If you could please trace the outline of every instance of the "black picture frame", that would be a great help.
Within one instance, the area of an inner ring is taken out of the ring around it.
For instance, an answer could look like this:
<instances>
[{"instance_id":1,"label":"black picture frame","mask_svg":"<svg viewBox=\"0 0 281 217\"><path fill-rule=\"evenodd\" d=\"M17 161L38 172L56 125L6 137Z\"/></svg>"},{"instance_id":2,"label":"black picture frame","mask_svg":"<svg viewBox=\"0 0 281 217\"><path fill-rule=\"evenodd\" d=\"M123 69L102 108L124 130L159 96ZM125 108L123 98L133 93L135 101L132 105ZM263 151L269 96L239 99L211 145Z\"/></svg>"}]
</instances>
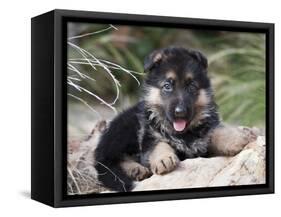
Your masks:
<instances>
[{"instance_id":1,"label":"black picture frame","mask_svg":"<svg viewBox=\"0 0 281 217\"><path fill-rule=\"evenodd\" d=\"M54 10L42 15L32 18L31 40L32 78L32 119L31 170L32 174L31 181L31 198L54 207L59 207L136 202L215 197L245 195L274 193L274 23L264 23L184 18L125 14L80 11L62 10ZM266 184L230 187L232 186L158 191L81 195L66 195L66 176L67 132L66 128L67 118L66 70L66 25L68 21L75 22L90 22L135 25L158 26L165 26L182 28L220 30L232 31L266 33L266 39L266 145Z\"/></svg>"}]
</instances>

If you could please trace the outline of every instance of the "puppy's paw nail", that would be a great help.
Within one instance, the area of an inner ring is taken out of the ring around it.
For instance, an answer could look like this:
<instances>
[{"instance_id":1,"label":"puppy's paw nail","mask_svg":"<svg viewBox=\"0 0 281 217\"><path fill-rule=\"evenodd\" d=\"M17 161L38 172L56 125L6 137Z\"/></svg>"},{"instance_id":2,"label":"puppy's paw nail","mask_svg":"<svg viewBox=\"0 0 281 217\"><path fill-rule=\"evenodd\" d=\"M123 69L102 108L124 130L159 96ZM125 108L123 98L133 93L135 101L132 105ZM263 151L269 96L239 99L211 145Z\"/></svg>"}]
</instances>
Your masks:
<instances>
[{"instance_id":1,"label":"puppy's paw nail","mask_svg":"<svg viewBox=\"0 0 281 217\"><path fill-rule=\"evenodd\" d=\"M151 171L147 168L143 166L139 165L135 167L134 167L131 172L131 176L130 174L131 178L132 178L137 181L140 181L151 176Z\"/></svg>"},{"instance_id":2,"label":"puppy's paw nail","mask_svg":"<svg viewBox=\"0 0 281 217\"><path fill-rule=\"evenodd\" d=\"M170 155L165 157L164 157L155 161L155 163L151 166L152 168L153 173L158 174L164 174L169 172L175 169L179 163L179 160L177 156L175 155Z\"/></svg>"}]
</instances>

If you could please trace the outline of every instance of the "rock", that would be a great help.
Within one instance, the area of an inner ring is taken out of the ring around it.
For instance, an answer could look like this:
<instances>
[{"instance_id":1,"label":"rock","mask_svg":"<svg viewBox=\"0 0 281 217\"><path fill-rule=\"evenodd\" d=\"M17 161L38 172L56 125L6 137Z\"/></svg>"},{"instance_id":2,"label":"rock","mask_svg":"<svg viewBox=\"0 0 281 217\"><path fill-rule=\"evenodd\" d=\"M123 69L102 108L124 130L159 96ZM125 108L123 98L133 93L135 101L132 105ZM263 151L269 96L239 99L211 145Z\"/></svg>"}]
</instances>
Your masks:
<instances>
[{"instance_id":1,"label":"rock","mask_svg":"<svg viewBox=\"0 0 281 217\"><path fill-rule=\"evenodd\" d=\"M140 182L135 182L136 186L132 191L158 190L165 189L197 188L201 187L224 186L239 185L260 184L265 183L265 136L259 132L257 135L263 135L257 137L257 140L246 145L240 153L233 157L223 157L201 158L187 159L181 162L176 170L164 175L154 175ZM68 140L68 194L86 194L98 192L110 192L105 188L98 182L97 173L93 166L95 162L93 153L95 149L101 133L106 129L106 122L101 121L96 124L94 129L83 138L79 140Z\"/></svg>"},{"instance_id":2,"label":"rock","mask_svg":"<svg viewBox=\"0 0 281 217\"><path fill-rule=\"evenodd\" d=\"M233 157L223 157L203 158L187 159L181 162L176 170L170 173L163 175L154 175L140 182L136 182L136 186L132 191L138 191L168 189L193 188L203 187L222 186L244 185L257 184L261 184L265 183L265 136L259 136L256 141L249 143L240 153Z\"/></svg>"}]
</instances>

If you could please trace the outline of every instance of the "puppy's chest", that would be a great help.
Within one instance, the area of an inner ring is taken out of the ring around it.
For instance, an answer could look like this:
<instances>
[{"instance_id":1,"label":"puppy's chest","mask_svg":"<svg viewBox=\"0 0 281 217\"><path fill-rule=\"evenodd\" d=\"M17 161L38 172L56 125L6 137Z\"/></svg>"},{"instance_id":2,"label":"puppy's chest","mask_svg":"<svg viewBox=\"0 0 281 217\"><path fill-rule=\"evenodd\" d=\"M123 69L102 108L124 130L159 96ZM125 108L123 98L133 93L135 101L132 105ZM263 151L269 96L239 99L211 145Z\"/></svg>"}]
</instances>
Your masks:
<instances>
[{"instance_id":1,"label":"puppy's chest","mask_svg":"<svg viewBox=\"0 0 281 217\"><path fill-rule=\"evenodd\" d=\"M167 134L154 131L153 134L156 143L161 142L165 142L169 144L176 152L181 154L182 155L186 158L191 158L200 156L204 156L207 151L207 148L208 144L207 139L196 139L196 137L190 135L182 138L178 138L178 137Z\"/></svg>"}]
</instances>

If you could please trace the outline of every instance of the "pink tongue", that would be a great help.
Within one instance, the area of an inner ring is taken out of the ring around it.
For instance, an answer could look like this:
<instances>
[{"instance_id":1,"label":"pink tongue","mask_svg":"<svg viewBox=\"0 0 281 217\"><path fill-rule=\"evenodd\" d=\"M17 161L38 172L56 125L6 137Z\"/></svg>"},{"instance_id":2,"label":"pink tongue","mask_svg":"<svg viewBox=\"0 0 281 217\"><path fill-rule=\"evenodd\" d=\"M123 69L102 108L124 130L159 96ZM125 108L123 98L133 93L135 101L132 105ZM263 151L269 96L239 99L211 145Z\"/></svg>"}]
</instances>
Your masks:
<instances>
[{"instance_id":1,"label":"pink tongue","mask_svg":"<svg viewBox=\"0 0 281 217\"><path fill-rule=\"evenodd\" d=\"M177 119L174 123L173 121L173 126L176 131L183 131L185 129L187 122L184 120L180 120L182 119L178 120Z\"/></svg>"}]
</instances>

